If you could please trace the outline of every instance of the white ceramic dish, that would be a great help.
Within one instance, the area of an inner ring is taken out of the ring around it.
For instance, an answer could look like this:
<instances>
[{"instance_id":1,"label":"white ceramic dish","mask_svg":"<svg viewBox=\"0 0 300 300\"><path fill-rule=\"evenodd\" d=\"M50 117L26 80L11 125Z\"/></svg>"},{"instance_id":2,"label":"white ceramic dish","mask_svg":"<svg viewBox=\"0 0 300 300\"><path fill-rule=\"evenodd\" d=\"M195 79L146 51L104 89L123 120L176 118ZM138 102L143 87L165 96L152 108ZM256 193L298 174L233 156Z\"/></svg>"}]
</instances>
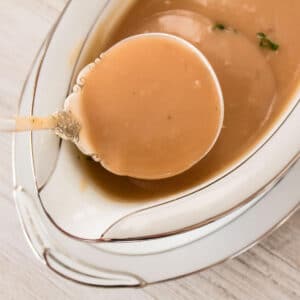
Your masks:
<instances>
[{"instance_id":1,"label":"white ceramic dish","mask_svg":"<svg viewBox=\"0 0 300 300\"><path fill-rule=\"evenodd\" d=\"M199 227L212 221L245 204L259 194L271 188L283 169L300 153L300 106L297 94L271 132L249 153L229 169L211 180L181 194L145 202L123 202L113 201L103 192L91 186L83 194L81 190L82 174L76 163L72 145L65 143L60 146L60 141L50 133L45 132L32 134L32 152L36 183L43 206L54 223L70 235L83 239L94 240L104 239L108 240L141 239L172 234ZM94 42L93 29L101 38L105 34L99 30L107 17L110 25L116 21L115 13L120 14L126 6L124 1L116 0L112 1L92 0L87 3L72 1L54 32L51 36L40 67L32 105L25 113L33 113L37 115L46 115L61 108L64 100L70 91L75 78L82 65L86 65L85 52L90 52L90 45ZM109 26L105 26L106 34L108 34ZM291 132L295 138L290 139ZM79 26L78 22L79 16L81 21Z\"/></svg>"},{"instance_id":2,"label":"white ceramic dish","mask_svg":"<svg viewBox=\"0 0 300 300\"><path fill-rule=\"evenodd\" d=\"M20 216L28 236L35 251L52 269L73 280L88 284L106 286L117 286L140 285L176 277L202 269L234 255L256 241L295 209L299 203L300 192L296 184L300 174L299 157L300 143L300 106L296 96L288 109L265 139L237 165L205 185L174 198L166 199L157 199L147 203L117 203L106 198L94 189L89 189L83 196L80 190L80 171L75 167L72 147L48 133L22 134L15 137L15 194ZM61 108L78 70L85 64L84 53L93 37L89 34L95 22L102 23L105 16L113 20L120 13L125 2L115 1L91 0L87 3L70 1L55 30L51 33L40 52L25 88L19 112L26 115L32 113L44 115ZM92 241L119 240L136 240L129 243L91 243ZM288 176L275 188L269 192L289 170ZM136 241L150 237L161 237L157 240ZM289 188L289 198L281 201L283 195ZM177 260L182 256L188 256L189 260ZM298 138L289 139L291 132ZM182 234L161 238L178 232ZM77 21L80 17L81 22L79 27ZM118 4L119 10L114 10Z\"/></svg>"}]
</instances>

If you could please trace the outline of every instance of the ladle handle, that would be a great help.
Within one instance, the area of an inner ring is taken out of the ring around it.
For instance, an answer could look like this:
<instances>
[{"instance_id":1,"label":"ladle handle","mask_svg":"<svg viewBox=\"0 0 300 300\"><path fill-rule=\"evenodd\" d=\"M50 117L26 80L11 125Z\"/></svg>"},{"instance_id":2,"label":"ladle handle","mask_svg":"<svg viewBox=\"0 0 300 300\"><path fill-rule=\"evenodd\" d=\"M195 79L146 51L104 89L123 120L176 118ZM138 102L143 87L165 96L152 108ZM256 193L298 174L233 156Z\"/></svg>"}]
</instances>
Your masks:
<instances>
[{"instance_id":1,"label":"ladle handle","mask_svg":"<svg viewBox=\"0 0 300 300\"><path fill-rule=\"evenodd\" d=\"M52 129L56 128L57 124L57 120L51 116L49 117L26 117L4 118L0 118L0 132L19 132L24 131L41 130Z\"/></svg>"},{"instance_id":2,"label":"ladle handle","mask_svg":"<svg viewBox=\"0 0 300 300\"><path fill-rule=\"evenodd\" d=\"M0 132L12 132L16 131L16 119L10 119L4 118L0 118Z\"/></svg>"}]
</instances>

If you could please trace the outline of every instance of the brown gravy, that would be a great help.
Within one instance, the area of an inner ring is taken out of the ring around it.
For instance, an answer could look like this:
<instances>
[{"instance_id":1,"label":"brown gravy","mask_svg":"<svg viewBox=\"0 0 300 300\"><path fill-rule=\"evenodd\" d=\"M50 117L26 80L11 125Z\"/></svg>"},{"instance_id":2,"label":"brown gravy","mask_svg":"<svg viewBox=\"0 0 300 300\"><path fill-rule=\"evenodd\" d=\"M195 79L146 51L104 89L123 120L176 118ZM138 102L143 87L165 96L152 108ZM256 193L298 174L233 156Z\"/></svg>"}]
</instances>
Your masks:
<instances>
[{"instance_id":1,"label":"brown gravy","mask_svg":"<svg viewBox=\"0 0 300 300\"><path fill-rule=\"evenodd\" d=\"M101 55L101 59L94 64L94 68L85 76L85 83L80 93L79 108L82 126L81 135L92 147L92 152L98 156L103 167L115 174L145 179L159 179L171 177L183 172L190 168L206 155L215 143L223 124L223 99L219 85L211 68L195 48L172 36L152 35L134 37L123 41Z\"/></svg>"},{"instance_id":2,"label":"brown gravy","mask_svg":"<svg viewBox=\"0 0 300 300\"><path fill-rule=\"evenodd\" d=\"M88 161L84 161L87 176L91 178L101 190L106 192L118 199L136 200L168 195L184 191L205 182L229 167L252 148L271 127L289 102L299 84L300 68L300 21L299 17L300 1L296 0L283 1L279 0L237 0L233 1L205 0L172 0L168 1L152 0L138 1L115 30L107 44L107 48L124 38L135 34L147 32L163 32L177 35L191 42L205 54L214 68L220 81L223 90L225 105L225 118L224 127L219 140L214 148L205 159L188 171L174 178L156 181L147 181L115 176L106 171L98 165ZM280 45L279 51L261 48L256 36L257 32L263 32ZM216 23L226 25L226 30L214 29Z\"/></svg>"}]
</instances>

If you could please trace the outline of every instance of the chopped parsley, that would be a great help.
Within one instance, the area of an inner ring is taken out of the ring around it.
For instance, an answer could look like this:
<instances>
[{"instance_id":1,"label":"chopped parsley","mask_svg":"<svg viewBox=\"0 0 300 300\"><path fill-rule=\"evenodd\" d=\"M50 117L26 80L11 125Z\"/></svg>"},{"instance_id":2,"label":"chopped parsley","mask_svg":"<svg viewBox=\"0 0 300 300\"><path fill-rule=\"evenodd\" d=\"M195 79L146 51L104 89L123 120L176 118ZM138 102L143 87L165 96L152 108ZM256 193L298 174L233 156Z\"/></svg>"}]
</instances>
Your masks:
<instances>
[{"instance_id":1,"label":"chopped parsley","mask_svg":"<svg viewBox=\"0 0 300 300\"><path fill-rule=\"evenodd\" d=\"M225 25L221 23L217 23L213 26L213 30L219 30L223 31L227 29Z\"/></svg>"},{"instance_id":2,"label":"chopped parsley","mask_svg":"<svg viewBox=\"0 0 300 300\"><path fill-rule=\"evenodd\" d=\"M261 48L265 48L269 49L273 51L277 51L279 48L279 44L278 44L274 42L270 39L269 38L265 33L261 32L257 33L257 38L260 40L259 45Z\"/></svg>"},{"instance_id":3,"label":"chopped parsley","mask_svg":"<svg viewBox=\"0 0 300 300\"><path fill-rule=\"evenodd\" d=\"M228 26L222 23L216 23L216 24L212 26L212 30L227 31L231 31L235 33L238 33L238 31L234 28Z\"/></svg>"}]
</instances>

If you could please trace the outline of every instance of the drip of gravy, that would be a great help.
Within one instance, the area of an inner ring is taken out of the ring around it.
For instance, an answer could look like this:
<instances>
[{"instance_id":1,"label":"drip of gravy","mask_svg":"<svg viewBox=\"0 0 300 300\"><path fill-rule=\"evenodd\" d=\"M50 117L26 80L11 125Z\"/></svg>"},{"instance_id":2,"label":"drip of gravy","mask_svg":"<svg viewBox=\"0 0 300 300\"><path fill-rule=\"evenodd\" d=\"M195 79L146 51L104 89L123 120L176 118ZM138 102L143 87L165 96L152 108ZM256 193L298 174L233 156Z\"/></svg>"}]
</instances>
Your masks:
<instances>
[{"instance_id":1,"label":"drip of gravy","mask_svg":"<svg viewBox=\"0 0 300 300\"><path fill-rule=\"evenodd\" d=\"M174 34L191 42L204 53L215 70L223 90L225 106L225 117L224 126L220 137L214 148L202 161L186 172L173 178L154 181L139 180L116 176L107 172L99 165L92 162L86 162L84 169L86 174L98 188L116 199L144 199L167 196L188 190L206 182L215 176L222 173L248 153L267 133L290 102L299 85L300 71L300 20L298 15L300 10L300 1L290 0L285 1L277 0L240 0L230 1L208 0L173 0L169 1L150 0L138 2L125 14L104 43L94 46L90 53L98 53L110 47L119 41L129 36L141 33L152 32L160 32ZM260 47L257 32L263 32L279 44L280 48L276 51ZM225 26L225 30L216 29L214 24L221 24ZM88 60L96 59L92 54Z\"/></svg>"}]
</instances>

